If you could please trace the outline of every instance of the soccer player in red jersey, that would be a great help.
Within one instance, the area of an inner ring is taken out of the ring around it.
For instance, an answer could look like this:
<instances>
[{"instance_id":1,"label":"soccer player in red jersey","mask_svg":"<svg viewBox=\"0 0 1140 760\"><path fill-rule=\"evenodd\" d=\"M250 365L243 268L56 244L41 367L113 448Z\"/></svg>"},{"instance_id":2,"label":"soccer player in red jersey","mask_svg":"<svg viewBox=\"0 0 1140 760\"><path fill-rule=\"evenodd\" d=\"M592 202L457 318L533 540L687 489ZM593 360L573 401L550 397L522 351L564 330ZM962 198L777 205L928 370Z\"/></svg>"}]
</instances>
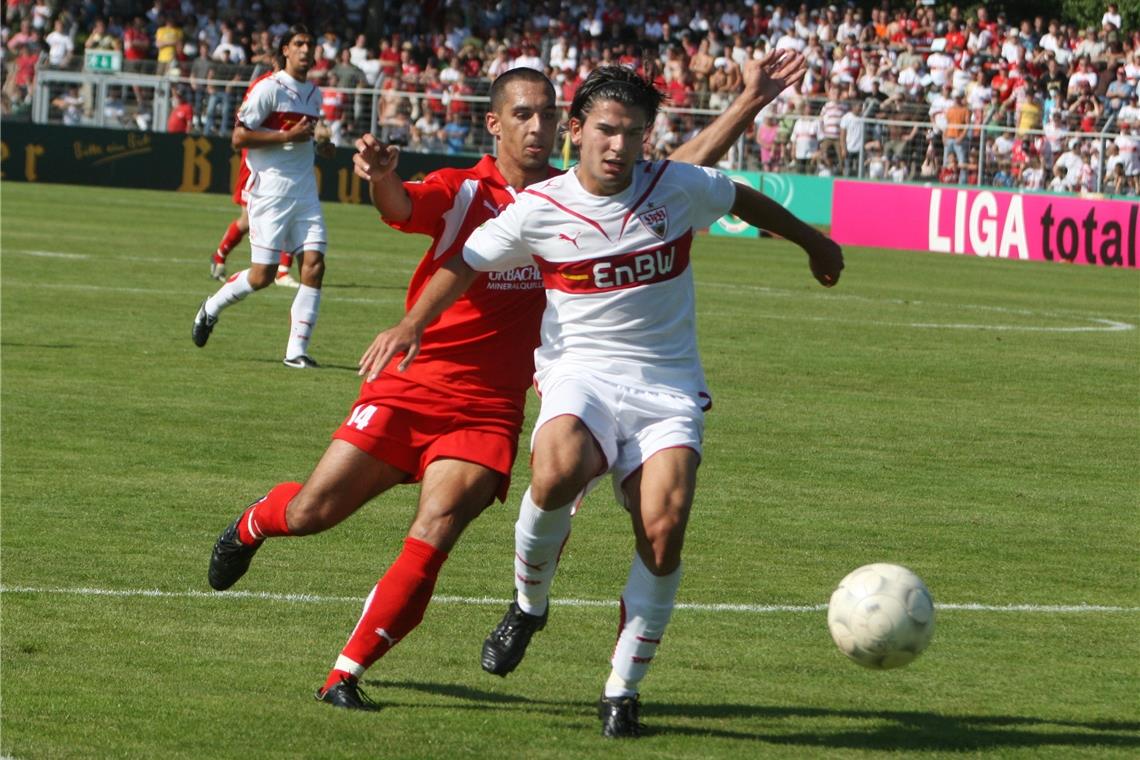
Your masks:
<instances>
[{"instance_id":1,"label":"soccer player in red jersey","mask_svg":"<svg viewBox=\"0 0 1140 760\"><path fill-rule=\"evenodd\" d=\"M495 500L505 497L523 418L524 397L530 385L545 298L537 269L529 266L483 278L425 331L418 361L410 371L362 366L366 378L360 396L306 483L280 483L242 513L217 539L207 575L211 586L222 591L240 580L265 538L318 533L344 520L373 497L400 483L421 482L418 508L402 550L364 602L364 611L316 698L339 707L367 709L372 705L357 685L365 670L420 624L444 561L467 525ZM442 169L417 182L402 183L394 173L399 152L367 135L357 142L356 173L369 181L373 202L385 221L400 231L428 233L434 239L410 283L407 304L414 304L429 279L444 263L459 253L468 234L508 206L523 187L559 174L548 166L559 123L553 86L540 72L520 67L501 75L493 84L486 126L497 142L497 157L486 156L471 169ZM803 57L783 51L750 68L746 91L716 122L673 154L673 158L707 164L722 155L766 103L804 75Z\"/></svg>"}]
</instances>

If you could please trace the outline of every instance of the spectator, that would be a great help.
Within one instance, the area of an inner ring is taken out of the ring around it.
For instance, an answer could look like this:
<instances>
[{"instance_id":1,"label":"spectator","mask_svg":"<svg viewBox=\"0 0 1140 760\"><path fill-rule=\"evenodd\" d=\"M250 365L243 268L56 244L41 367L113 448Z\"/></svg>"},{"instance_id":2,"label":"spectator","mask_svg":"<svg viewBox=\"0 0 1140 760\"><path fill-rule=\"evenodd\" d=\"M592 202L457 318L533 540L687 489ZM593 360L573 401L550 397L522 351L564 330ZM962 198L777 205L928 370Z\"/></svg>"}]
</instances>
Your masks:
<instances>
[{"instance_id":1,"label":"spectator","mask_svg":"<svg viewBox=\"0 0 1140 760\"><path fill-rule=\"evenodd\" d=\"M798 108L798 117L791 131L791 140L793 148L793 156L799 173L807 173L816 159L819 149L819 120L811 115L809 103L805 100L800 100Z\"/></svg>"},{"instance_id":2,"label":"spectator","mask_svg":"<svg viewBox=\"0 0 1140 760\"><path fill-rule=\"evenodd\" d=\"M69 85L66 92L58 96L51 101L52 106L60 111L62 124L66 126L78 126L83 122L84 100L80 95L79 85Z\"/></svg>"},{"instance_id":3,"label":"spectator","mask_svg":"<svg viewBox=\"0 0 1140 760\"><path fill-rule=\"evenodd\" d=\"M194 113L192 106L183 96L181 90L175 89L171 94L170 112L167 120L166 131L170 133L188 133L193 123Z\"/></svg>"},{"instance_id":4,"label":"spectator","mask_svg":"<svg viewBox=\"0 0 1140 760\"><path fill-rule=\"evenodd\" d=\"M46 36L45 41L48 47L47 64L54 68L65 68L70 61L74 48L74 43L71 37L66 31L66 21L62 18L57 18L53 25L53 30Z\"/></svg>"},{"instance_id":5,"label":"spectator","mask_svg":"<svg viewBox=\"0 0 1140 760\"><path fill-rule=\"evenodd\" d=\"M1022 172L1020 186L1025 189L1032 190L1042 190L1045 186L1045 179L1042 159L1038 154L1031 157L1029 164Z\"/></svg>"},{"instance_id":6,"label":"spectator","mask_svg":"<svg viewBox=\"0 0 1140 760\"><path fill-rule=\"evenodd\" d=\"M782 145L779 132L778 121L774 113L762 114L762 123L756 130L756 140L759 147L760 165L762 171L778 171L782 160Z\"/></svg>"},{"instance_id":7,"label":"spectator","mask_svg":"<svg viewBox=\"0 0 1140 760\"><path fill-rule=\"evenodd\" d=\"M235 41L234 30L227 25L223 24L219 44L212 50L211 59L230 66L245 64L246 60L246 51Z\"/></svg>"},{"instance_id":8,"label":"spectator","mask_svg":"<svg viewBox=\"0 0 1140 760\"><path fill-rule=\"evenodd\" d=\"M468 152L466 141L470 132L470 127L466 112L457 112L451 114L443 130L443 137L448 153L453 154Z\"/></svg>"},{"instance_id":9,"label":"spectator","mask_svg":"<svg viewBox=\"0 0 1140 760\"><path fill-rule=\"evenodd\" d=\"M165 73L177 59L182 48L184 35L182 29L171 16L159 16L160 24L154 35L154 40L157 51L157 72L161 74Z\"/></svg>"},{"instance_id":10,"label":"spectator","mask_svg":"<svg viewBox=\"0 0 1140 760\"><path fill-rule=\"evenodd\" d=\"M965 105L964 97L959 93L953 97L950 107L945 111L945 127L943 133L943 163L947 163L949 155L953 154L962 172L957 181L962 184L966 181L964 164L967 157L969 148L967 127L969 122L969 113Z\"/></svg>"},{"instance_id":11,"label":"spectator","mask_svg":"<svg viewBox=\"0 0 1140 760\"><path fill-rule=\"evenodd\" d=\"M123 38L124 50L124 71L147 73L147 63L150 55L151 39L146 27L146 21L144 16L135 16L132 20L131 24L124 32Z\"/></svg>"},{"instance_id":12,"label":"spectator","mask_svg":"<svg viewBox=\"0 0 1140 760\"><path fill-rule=\"evenodd\" d=\"M1108 85L1105 92L1106 102L1106 110L1110 113L1118 113L1135 91L1135 86L1128 81L1126 67L1122 64L1117 66L1114 78Z\"/></svg>"},{"instance_id":13,"label":"spectator","mask_svg":"<svg viewBox=\"0 0 1140 760\"><path fill-rule=\"evenodd\" d=\"M821 158L825 158L830 166L836 166L840 160L840 122L847 109L840 96L840 89L833 85L828 92L828 99L821 109L819 120L819 132L820 136L819 151Z\"/></svg>"}]
</instances>

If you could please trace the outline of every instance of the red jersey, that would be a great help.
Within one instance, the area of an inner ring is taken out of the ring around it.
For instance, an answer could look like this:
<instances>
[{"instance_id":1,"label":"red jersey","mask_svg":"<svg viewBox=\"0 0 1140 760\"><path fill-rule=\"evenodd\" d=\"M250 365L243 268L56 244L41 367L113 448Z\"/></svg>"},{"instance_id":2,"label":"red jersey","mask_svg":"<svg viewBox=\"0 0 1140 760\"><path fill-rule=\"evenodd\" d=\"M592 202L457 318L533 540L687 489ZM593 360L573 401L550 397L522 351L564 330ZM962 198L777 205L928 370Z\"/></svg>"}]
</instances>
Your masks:
<instances>
[{"instance_id":1,"label":"red jersey","mask_svg":"<svg viewBox=\"0 0 1140 760\"><path fill-rule=\"evenodd\" d=\"M504 272L480 274L470 288L433 323L425 329L418 357L403 374L394 369L403 357L397 357L384 371L431 388L482 399L492 395L522 408L534 374L533 352L539 343L539 329L546 301L541 275L533 265ZM410 309L434 273L453 256L460 253L471 232L515 201L515 193L499 172L492 156L486 156L470 169L445 168L431 173L422 181L403 184L412 199L412 214L406 221L389 224L398 231L431 235L433 242L411 278L406 304ZM551 168L551 176L560 173Z\"/></svg>"}]
</instances>

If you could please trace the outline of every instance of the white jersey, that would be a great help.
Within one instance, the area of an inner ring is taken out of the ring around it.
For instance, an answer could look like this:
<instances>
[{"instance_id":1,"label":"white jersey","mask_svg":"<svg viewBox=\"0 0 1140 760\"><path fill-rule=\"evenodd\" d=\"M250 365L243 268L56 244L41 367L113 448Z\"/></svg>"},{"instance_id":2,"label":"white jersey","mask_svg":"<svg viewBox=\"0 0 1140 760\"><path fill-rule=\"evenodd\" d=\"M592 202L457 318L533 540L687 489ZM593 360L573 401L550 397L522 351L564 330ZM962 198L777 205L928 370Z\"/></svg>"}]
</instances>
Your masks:
<instances>
[{"instance_id":1,"label":"white jersey","mask_svg":"<svg viewBox=\"0 0 1140 760\"><path fill-rule=\"evenodd\" d=\"M315 84L296 80L284 71L279 71L261 79L249 90L238 111L237 120L247 129L262 132L287 130L305 117L315 120L320 117L321 97L320 90ZM247 158L252 175L247 185L251 194L259 196L298 197L316 197L317 191L314 170L314 143L310 140L248 149Z\"/></svg>"},{"instance_id":2,"label":"white jersey","mask_svg":"<svg viewBox=\"0 0 1140 760\"><path fill-rule=\"evenodd\" d=\"M575 170L525 189L511 206L470 235L463 252L464 260L477 271L503 271L536 263L543 279L547 300L535 362L538 373L556 364L581 366L627 385L646 386L697 396L707 393L696 343L694 289L689 257L695 229L705 228L729 211L735 199L735 184L719 171L661 160L637 163L630 186L614 196L596 196L583 189Z\"/></svg>"}]
</instances>

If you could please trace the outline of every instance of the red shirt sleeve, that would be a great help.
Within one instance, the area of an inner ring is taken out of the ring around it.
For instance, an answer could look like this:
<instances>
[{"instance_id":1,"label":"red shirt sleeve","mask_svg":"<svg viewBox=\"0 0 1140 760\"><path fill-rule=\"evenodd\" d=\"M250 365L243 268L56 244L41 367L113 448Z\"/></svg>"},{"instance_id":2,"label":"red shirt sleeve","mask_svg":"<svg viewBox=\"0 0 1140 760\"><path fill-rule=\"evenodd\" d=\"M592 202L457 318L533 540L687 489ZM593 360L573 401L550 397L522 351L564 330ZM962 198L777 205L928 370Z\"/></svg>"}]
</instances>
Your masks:
<instances>
[{"instance_id":1,"label":"red shirt sleeve","mask_svg":"<svg viewBox=\"0 0 1140 760\"><path fill-rule=\"evenodd\" d=\"M405 182L404 187L412 200L412 210L409 218L401 222L387 222L392 228L402 232L424 234L434 237L442 224L443 216L454 206L455 190L436 176L430 175L422 182Z\"/></svg>"}]
</instances>

